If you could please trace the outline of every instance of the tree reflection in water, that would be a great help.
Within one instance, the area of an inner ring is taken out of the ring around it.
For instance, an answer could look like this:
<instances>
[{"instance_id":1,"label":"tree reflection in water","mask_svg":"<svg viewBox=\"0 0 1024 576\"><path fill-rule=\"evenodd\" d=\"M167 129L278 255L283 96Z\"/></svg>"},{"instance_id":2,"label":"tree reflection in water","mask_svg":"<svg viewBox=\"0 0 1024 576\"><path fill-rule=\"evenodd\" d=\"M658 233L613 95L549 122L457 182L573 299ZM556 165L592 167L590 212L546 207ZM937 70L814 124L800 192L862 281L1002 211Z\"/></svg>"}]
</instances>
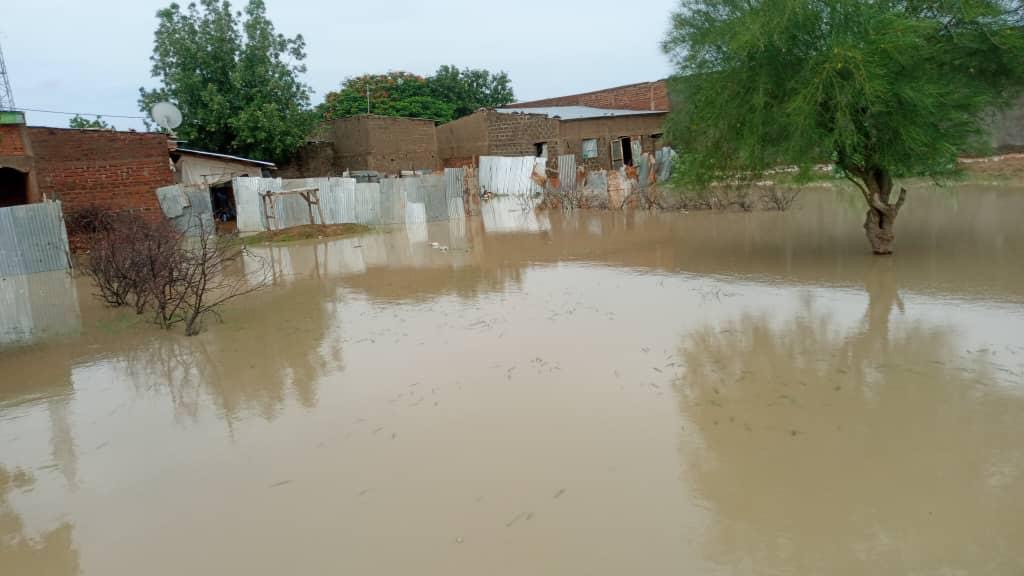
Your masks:
<instances>
[{"instance_id":1,"label":"tree reflection in water","mask_svg":"<svg viewBox=\"0 0 1024 576\"><path fill-rule=\"evenodd\" d=\"M706 502L714 519L708 534L708 553L716 562L758 573L1010 573L1022 569L1024 497L1024 399L997 384L997 373L985 355L961 356L954 329L919 321L889 318L903 308L892 269L881 263L865 279L869 302L861 321L851 331L842 330L832 316L806 297L794 317L778 318L769 313L741 315L736 321L711 325L688 336L682 346L685 369L678 383L682 416L695 425L697 449L685 442L684 459L698 498Z\"/></svg>"}]
</instances>

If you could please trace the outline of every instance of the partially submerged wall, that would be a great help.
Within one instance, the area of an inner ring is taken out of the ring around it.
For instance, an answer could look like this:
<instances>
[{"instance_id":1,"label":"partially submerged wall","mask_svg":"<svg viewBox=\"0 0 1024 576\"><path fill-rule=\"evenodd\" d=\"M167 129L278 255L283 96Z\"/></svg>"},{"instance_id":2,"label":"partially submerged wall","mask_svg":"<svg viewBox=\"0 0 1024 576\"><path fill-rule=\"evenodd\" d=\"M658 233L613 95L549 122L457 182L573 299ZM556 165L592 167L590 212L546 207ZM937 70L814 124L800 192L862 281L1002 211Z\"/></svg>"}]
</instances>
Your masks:
<instances>
[{"instance_id":1,"label":"partially submerged wall","mask_svg":"<svg viewBox=\"0 0 1024 576\"><path fill-rule=\"evenodd\" d=\"M432 221L462 219L464 215L463 185L453 185L464 177L464 169L446 169L444 175L431 175L401 178L386 178L374 183L358 183L352 178L316 178L294 179L268 178L236 178L233 182L237 211L237 227L240 232L257 232L269 229L280 229L313 223L318 224L358 223L371 225L416 224ZM309 204L297 194L281 194L276 196L274 218L268 220L265 216L262 196L266 194L313 187L317 188L322 211L314 207L311 221Z\"/></svg>"}]
</instances>

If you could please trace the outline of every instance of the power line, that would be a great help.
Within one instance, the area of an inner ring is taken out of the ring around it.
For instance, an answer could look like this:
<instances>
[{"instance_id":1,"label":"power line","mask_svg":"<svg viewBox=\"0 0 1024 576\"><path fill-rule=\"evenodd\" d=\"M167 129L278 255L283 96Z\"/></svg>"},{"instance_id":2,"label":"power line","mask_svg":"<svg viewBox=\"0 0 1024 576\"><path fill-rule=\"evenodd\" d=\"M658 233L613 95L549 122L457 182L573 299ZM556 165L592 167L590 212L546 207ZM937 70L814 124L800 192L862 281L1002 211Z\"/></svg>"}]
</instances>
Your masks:
<instances>
[{"instance_id":1,"label":"power line","mask_svg":"<svg viewBox=\"0 0 1024 576\"><path fill-rule=\"evenodd\" d=\"M20 111L66 115L71 116L94 116L108 118L139 119L146 119L146 116L136 115L126 115L110 114L87 112L71 112L18 107L13 109Z\"/></svg>"}]
</instances>

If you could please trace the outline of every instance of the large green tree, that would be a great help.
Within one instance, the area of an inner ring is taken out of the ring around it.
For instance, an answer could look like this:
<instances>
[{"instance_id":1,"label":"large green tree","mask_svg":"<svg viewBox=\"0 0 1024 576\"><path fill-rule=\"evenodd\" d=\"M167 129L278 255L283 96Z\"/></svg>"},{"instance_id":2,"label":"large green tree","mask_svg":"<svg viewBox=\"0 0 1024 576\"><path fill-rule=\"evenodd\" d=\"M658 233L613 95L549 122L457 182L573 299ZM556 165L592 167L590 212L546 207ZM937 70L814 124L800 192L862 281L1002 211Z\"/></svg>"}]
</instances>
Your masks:
<instances>
[{"instance_id":1,"label":"large green tree","mask_svg":"<svg viewBox=\"0 0 1024 576\"><path fill-rule=\"evenodd\" d=\"M671 86L675 108L668 121L668 135L681 154L680 175L692 185L706 185L716 180L756 176L773 167L831 161L861 192L867 205L866 233L874 253L891 254L895 220L907 196L904 187L894 193L894 178L912 175L939 175L955 169L958 154L983 139L991 112L1007 105L1024 86L1024 11L1019 0L681 0L663 47L678 69Z\"/></svg>"},{"instance_id":2,"label":"large green tree","mask_svg":"<svg viewBox=\"0 0 1024 576\"><path fill-rule=\"evenodd\" d=\"M454 118L454 107L448 103L433 96L426 78L406 72L397 71L384 74L369 74L345 79L339 91L328 93L321 107L322 116L327 119L370 113L381 115L431 119L440 122L446 122Z\"/></svg>"},{"instance_id":3,"label":"large green tree","mask_svg":"<svg viewBox=\"0 0 1024 576\"><path fill-rule=\"evenodd\" d=\"M451 65L442 65L428 80L430 91L435 97L453 105L455 118L466 116L481 108L494 108L514 102L514 95L507 72L492 73L484 69L458 68Z\"/></svg>"},{"instance_id":4,"label":"large green tree","mask_svg":"<svg viewBox=\"0 0 1024 576\"><path fill-rule=\"evenodd\" d=\"M346 79L339 90L328 93L320 107L322 118L329 119L367 113L429 119L442 123L470 114L482 107L495 107L511 103L515 98L506 72L493 73L480 69L459 69L453 66L443 65L433 76L423 77L399 70L385 74L367 74Z\"/></svg>"},{"instance_id":5,"label":"large green tree","mask_svg":"<svg viewBox=\"0 0 1024 576\"><path fill-rule=\"evenodd\" d=\"M301 35L290 38L276 32L267 15L263 0L249 0L243 12L235 12L228 1L201 0L184 8L174 3L158 12L152 60L152 75L160 81L161 87L151 90L140 88L140 108L146 112L154 102L166 100L177 103L185 119L176 132L188 145L213 151L277 161L287 158L305 139L314 118L309 108L310 88L299 79L304 72L305 44Z\"/></svg>"}]
</instances>

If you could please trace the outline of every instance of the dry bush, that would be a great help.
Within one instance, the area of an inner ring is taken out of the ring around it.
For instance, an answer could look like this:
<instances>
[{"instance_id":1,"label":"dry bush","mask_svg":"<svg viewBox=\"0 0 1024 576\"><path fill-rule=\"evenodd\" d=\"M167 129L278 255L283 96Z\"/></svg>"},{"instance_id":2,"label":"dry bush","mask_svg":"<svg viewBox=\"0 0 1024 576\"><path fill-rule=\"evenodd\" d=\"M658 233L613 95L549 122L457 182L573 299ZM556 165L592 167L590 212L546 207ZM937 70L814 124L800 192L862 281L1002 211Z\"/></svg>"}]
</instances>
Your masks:
<instances>
[{"instance_id":1,"label":"dry bush","mask_svg":"<svg viewBox=\"0 0 1024 576\"><path fill-rule=\"evenodd\" d=\"M167 223L152 224L128 217L110 217L104 219L93 239L92 249L85 271L93 280L99 291L97 296L111 306L131 305L139 315L149 309L153 314L153 321L165 329L180 323L184 324L186 336L198 334L205 316L211 313L219 318L218 308L229 300L264 287L269 277L260 259L254 259L259 265L251 275L228 269L245 251L244 247L218 242L213 227L199 229L196 237L189 237L173 228Z\"/></svg>"},{"instance_id":2,"label":"dry bush","mask_svg":"<svg viewBox=\"0 0 1024 576\"><path fill-rule=\"evenodd\" d=\"M198 236L180 250L180 275L173 284L171 305L176 314L170 320L184 322L186 335L195 335L201 331L205 316L212 315L220 319L218 308L230 300L258 290L267 285L269 276L260 259L252 258L260 264L257 271L247 274L231 267L241 267L241 256L246 253L245 247L218 242L213 230L206 230L201 227Z\"/></svg>"},{"instance_id":3,"label":"dry bush","mask_svg":"<svg viewBox=\"0 0 1024 576\"><path fill-rule=\"evenodd\" d=\"M760 198L762 205L767 209L772 209L780 211L786 211L791 207L799 195L799 189L789 188L781 188L775 185L771 185L766 187L761 191Z\"/></svg>"}]
</instances>

